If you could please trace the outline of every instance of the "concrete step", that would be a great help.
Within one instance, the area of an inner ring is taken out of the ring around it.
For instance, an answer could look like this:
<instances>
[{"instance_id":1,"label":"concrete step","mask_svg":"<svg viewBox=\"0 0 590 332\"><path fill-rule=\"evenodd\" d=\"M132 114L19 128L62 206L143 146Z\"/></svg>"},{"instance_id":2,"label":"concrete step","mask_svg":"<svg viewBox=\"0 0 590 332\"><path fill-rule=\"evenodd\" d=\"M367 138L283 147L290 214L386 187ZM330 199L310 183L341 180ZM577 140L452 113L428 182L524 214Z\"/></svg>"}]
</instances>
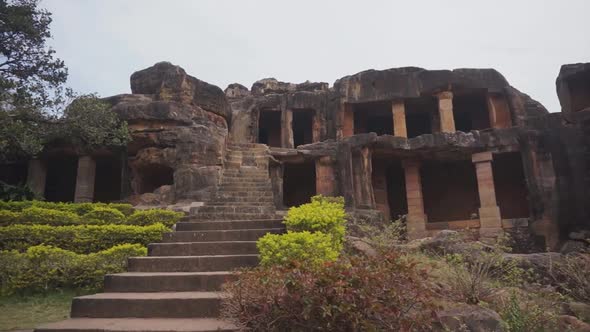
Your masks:
<instances>
[{"instance_id":1,"label":"concrete step","mask_svg":"<svg viewBox=\"0 0 590 332\"><path fill-rule=\"evenodd\" d=\"M211 332L218 331L222 332L237 331L240 329L230 322L218 319L208 318L73 318L66 320L42 325L35 329L35 331L42 332L142 332L168 332L172 331L187 332Z\"/></svg>"},{"instance_id":2,"label":"concrete step","mask_svg":"<svg viewBox=\"0 0 590 332\"><path fill-rule=\"evenodd\" d=\"M284 228L284 224L282 223L282 219L269 219L265 220L247 220L225 221L205 221L183 222L176 223L176 231L192 231L215 230L227 230L250 229L275 228Z\"/></svg>"},{"instance_id":3,"label":"concrete step","mask_svg":"<svg viewBox=\"0 0 590 332\"><path fill-rule=\"evenodd\" d=\"M187 242L165 243L154 243L148 245L148 255L153 257L162 256L192 256L215 255L249 254L257 254L256 241L220 241L212 242Z\"/></svg>"},{"instance_id":4,"label":"concrete step","mask_svg":"<svg viewBox=\"0 0 590 332\"><path fill-rule=\"evenodd\" d=\"M269 233L279 234L284 232L284 228L262 228L258 229L221 230L197 231L180 231L164 233L163 238L163 243L182 242L198 242L221 241L255 241L266 234Z\"/></svg>"},{"instance_id":5,"label":"concrete step","mask_svg":"<svg viewBox=\"0 0 590 332\"><path fill-rule=\"evenodd\" d=\"M194 213L191 217L199 220L206 221L204 220L211 221L234 220L264 219L277 219L277 213L254 214L238 213Z\"/></svg>"},{"instance_id":6,"label":"concrete step","mask_svg":"<svg viewBox=\"0 0 590 332\"><path fill-rule=\"evenodd\" d=\"M225 271L220 271L216 272L131 272L105 275L104 291L109 293L118 292L170 292L205 291L217 291L221 290L221 285L232 278L233 274Z\"/></svg>"},{"instance_id":7,"label":"concrete step","mask_svg":"<svg viewBox=\"0 0 590 332\"><path fill-rule=\"evenodd\" d=\"M218 316L222 297L227 295L220 292L161 292L157 293L150 292L146 293L102 293L74 298L72 302L71 318L78 318L84 317L93 318L125 318L129 317L140 318L209 318Z\"/></svg>"},{"instance_id":8,"label":"concrete step","mask_svg":"<svg viewBox=\"0 0 590 332\"><path fill-rule=\"evenodd\" d=\"M199 256L174 256L152 257L136 257L128 259L128 272L201 272L224 271L229 271L243 267L251 267L257 265L259 260L258 255L248 254L246 255L233 255Z\"/></svg>"}]
</instances>

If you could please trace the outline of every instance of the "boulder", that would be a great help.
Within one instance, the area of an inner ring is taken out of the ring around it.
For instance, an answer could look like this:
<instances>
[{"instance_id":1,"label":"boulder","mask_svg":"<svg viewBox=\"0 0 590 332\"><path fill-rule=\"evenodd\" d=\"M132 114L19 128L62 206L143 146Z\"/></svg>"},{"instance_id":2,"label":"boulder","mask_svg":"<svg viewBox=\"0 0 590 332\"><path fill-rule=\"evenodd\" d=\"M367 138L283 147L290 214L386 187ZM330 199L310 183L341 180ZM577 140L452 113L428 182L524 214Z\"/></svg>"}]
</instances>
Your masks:
<instances>
[{"instance_id":1,"label":"boulder","mask_svg":"<svg viewBox=\"0 0 590 332\"><path fill-rule=\"evenodd\" d=\"M242 98L246 97L250 95L250 92L247 87L244 86L238 83L234 83L229 85L228 86L224 91L225 94L227 98Z\"/></svg>"},{"instance_id":2,"label":"boulder","mask_svg":"<svg viewBox=\"0 0 590 332\"><path fill-rule=\"evenodd\" d=\"M367 241L360 238L351 236L347 236L345 240L345 248L350 252L354 254L363 255L367 257L377 257L377 252L373 246Z\"/></svg>"},{"instance_id":3,"label":"boulder","mask_svg":"<svg viewBox=\"0 0 590 332\"><path fill-rule=\"evenodd\" d=\"M460 306L446 310L441 311L437 313L438 321L433 326L436 331L459 331L482 332L490 332L503 331L503 323L498 313L492 310L478 306L472 305L460 305Z\"/></svg>"},{"instance_id":4,"label":"boulder","mask_svg":"<svg viewBox=\"0 0 590 332\"><path fill-rule=\"evenodd\" d=\"M590 323L590 304L579 302L571 302L566 305L566 310L571 313L576 317L581 320L585 322Z\"/></svg>"},{"instance_id":5,"label":"boulder","mask_svg":"<svg viewBox=\"0 0 590 332\"><path fill-rule=\"evenodd\" d=\"M590 250L590 245L584 241L571 240L567 240L562 246L560 250L560 253L564 254L577 253L589 252Z\"/></svg>"},{"instance_id":6,"label":"boulder","mask_svg":"<svg viewBox=\"0 0 590 332\"><path fill-rule=\"evenodd\" d=\"M590 324L584 322L580 320L573 316L565 315L559 315L557 320L559 331L563 331L584 332L590 332Z\"/></svg>"}]
</instances>

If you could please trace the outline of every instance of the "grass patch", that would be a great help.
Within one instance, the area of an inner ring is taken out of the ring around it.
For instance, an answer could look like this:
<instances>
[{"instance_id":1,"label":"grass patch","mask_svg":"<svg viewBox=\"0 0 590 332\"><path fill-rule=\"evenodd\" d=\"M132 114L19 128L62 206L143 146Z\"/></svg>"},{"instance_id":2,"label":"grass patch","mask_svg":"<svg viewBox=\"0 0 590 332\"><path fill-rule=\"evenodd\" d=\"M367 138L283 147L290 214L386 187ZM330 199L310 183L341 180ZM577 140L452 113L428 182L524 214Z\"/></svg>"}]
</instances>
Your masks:
<instances>
[{"instance_id":1,"label":"grass patch","mask_svg":"<svg viewBox=\"0 0 590 332\"><path fill-rule=\"evenodd\" d=\"M69 317L71 301L73 297L79 295L72 291L66 291L62 292L57 292L44 295L19 296L17 295L0 297L0 331L18 330L25 329L32 329L41 324L51 322L63 320Z\"/></svg>"}]
</instances>

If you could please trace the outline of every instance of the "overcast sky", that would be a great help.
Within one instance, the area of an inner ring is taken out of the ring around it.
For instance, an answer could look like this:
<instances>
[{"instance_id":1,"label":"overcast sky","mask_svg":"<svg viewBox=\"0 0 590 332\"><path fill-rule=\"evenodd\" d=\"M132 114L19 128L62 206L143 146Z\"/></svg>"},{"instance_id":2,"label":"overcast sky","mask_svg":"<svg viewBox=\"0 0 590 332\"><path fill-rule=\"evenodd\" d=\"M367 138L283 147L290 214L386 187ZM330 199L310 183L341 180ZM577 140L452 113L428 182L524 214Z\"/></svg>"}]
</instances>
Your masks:
<instances>
[{"instance_id":1,"label":"overcast sky","mask_svg":"<svg viewBox=\"0 0 590 332\"><path fill-rule=\"evenodd\" d=\"M560 110L555 91L555 79L563 63L590 62L590 30L588 23L590 0L504 0L482 1L467 0L337 1L304 0L288 1L231 1L65 0L43 0L41 5L53 13L51 44L70 69L69 85L79 92L96 92L104 96L130 92L129 75L162 60L182 66L189 74L223 88L235 81L249 87L258 79L272 77L285 81L298 83L307 80L333 83L337 78L368 69L382 69L406 66L417 66L430 69L477 68L494 68L500 71L512 85L543 103L552 112Z\"/></svg>"}]
</instances>

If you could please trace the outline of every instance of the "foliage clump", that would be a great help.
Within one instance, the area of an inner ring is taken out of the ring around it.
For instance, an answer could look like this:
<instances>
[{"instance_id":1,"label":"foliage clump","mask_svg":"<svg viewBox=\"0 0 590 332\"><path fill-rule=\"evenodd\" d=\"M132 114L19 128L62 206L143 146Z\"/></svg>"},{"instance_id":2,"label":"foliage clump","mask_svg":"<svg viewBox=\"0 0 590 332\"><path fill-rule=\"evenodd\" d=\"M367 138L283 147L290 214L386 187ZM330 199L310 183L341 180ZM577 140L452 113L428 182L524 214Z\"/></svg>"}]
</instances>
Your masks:
<instances>
[{"instance_id":1,"label":"foliage clump","mask_svg":"<svg viewBox=\"0 0 590 332\"><path fill-rule=\"evenodd\" d=\"M159 223L163 224L168 227L171 227L177 223L185 215L182 213L169 210L153 209L149 209L147 210L140 210L136 211L127 218L127 224L134 225L150 225L155 223Z\"/></svg>"},{"instance_id":2,"label":"foliage clump","mask_svg":"<svg viewBox=\"0 0 590 332\"><path fill-rule=\"evenodd\" d=\"M261 259L260 264L264 266L275 265L296 265L302 262L308 265L317 267L322 265L325 261L335 261L339 255L339 251L334 247L331 236L320 232L311 233L307 231L302 232L290 232L281 235L275 234L268 234L262 238L257 242L257 246Z\"/></svg>"},{"instance_id":3,"label":"foliage clump","mask_svg":"<svg viewBox=\"0 0 590 332\"><path fill-rule=\"evenodd\" d=\"M295 267L278 265L268 267L264 266L240 272L237 280L227 283L224 288L230 295L223 303L223 315L245 329L260 331L396 331L425 330L429 328L434 308L432 301L432 291L428 288L427 275L417 267L416 263L392 253L385 253L373 258L349 257L325 264L320 268L302 264Z\"/></svg>"},{"instance_id":4,"label":"foliage clump","mask_svg":"<svg viewBox=\"0 0 590 332\"><path fill-rule=\"evenodd\" d=\"M84 214L83 218L88 221L96 220L96 223L113 224L121 224L125 222L125 215L118 210L112 208L106 207L95 207L90 211Z\"/></svg>"}]
</instances>

